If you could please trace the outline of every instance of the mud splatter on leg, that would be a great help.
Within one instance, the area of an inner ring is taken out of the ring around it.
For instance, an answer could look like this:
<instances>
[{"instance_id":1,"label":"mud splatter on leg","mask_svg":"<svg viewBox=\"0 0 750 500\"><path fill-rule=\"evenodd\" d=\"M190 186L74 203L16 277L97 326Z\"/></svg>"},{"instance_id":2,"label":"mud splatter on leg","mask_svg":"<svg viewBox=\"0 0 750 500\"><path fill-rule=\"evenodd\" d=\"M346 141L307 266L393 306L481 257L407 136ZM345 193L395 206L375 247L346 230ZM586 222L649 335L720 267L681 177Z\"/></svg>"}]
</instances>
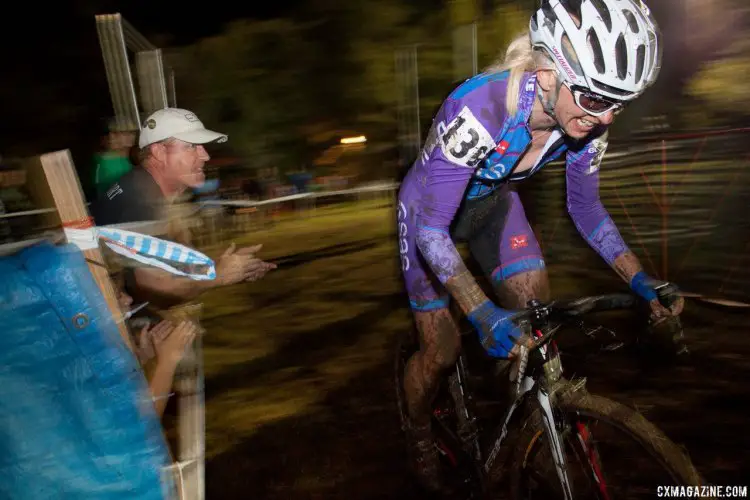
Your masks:
<instances>
[{"instance_id":1,"label":"mud splatter on leg","mask_svg":"<svg viewBox=\"0 0 750 500\"><path fill-rule=\"evenodd\" d=\"M517 274L501 281L494 281L493 284L501 306L507 309L518 309L526 307L529 300L533 299L537 299L543 302L550 300L550 291L548 275L546 269L541 269L524 272Z\"/></svg>"},{"instance_id":2,"label":"mud splatter on leg","mask_svg":"<svg viewBox=\"0 0 750 500\"><path fill-rule=\"evenodd\" d=\"M420 350L411 357L406 365L404 385L407 402L408 411L413 423L417 425L428 425L430 418L430 406L435 395L441 373L455 363L460 347L460 336L458 328L452 318L448 309L439 309L431 312L415 312L415 318L420 337Z\"/></svg>"}]
</instances>

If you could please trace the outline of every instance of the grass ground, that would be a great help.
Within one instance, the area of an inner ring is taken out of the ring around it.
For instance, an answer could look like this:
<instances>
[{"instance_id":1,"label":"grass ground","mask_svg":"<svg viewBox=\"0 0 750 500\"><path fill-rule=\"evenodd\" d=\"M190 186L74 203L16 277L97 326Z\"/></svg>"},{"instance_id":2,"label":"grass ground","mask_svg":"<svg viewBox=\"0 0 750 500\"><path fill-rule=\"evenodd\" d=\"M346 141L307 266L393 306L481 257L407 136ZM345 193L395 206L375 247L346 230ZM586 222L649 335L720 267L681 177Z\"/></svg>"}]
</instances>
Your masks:
<instances>
[{"instance_id":1,"label":"grass ground","mask_svg":"<svg viewBox=\"0 0 750 500\"><path fill-rule=\"evenodd\" d=\"M236 240L237 245L264 242L262 256L279 262L279 268L258 283L233 287L211 295L204 303L204 325L208 331L205 347L205 363L209 412L208 425L208 457L224 452L239 440L252 436L262 424L313 410L323 395L344 385L352 378L381 361L395 332L408 323L406 313L391 315L400 298L388 223L384 210L363 207L356 212L336 208L307 221L283 221L270 230L260 231L244 241ZM248 401L254 402L239 409L237 405Z\"/></svg>"}]
</instances>

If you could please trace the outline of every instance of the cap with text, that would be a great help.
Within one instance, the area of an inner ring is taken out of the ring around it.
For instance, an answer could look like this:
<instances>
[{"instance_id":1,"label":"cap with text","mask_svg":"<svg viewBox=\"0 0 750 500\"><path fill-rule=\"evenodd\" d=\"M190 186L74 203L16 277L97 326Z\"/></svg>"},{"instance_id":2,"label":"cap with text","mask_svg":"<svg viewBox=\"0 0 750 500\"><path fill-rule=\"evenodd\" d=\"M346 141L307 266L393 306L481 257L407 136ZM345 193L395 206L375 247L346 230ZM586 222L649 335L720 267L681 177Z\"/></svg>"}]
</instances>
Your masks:
<instances>
[{"instance_id":1,"label":"cap with text","mask_svg":"<svg viewBox=\"0 0 750 500\"><path fill-rule=\"evenodd\" d=\"M171 138L194 144L205 144L213 142L224 142L228 139L227 135L206 129L203 124L194 113L188 110L177 108L163 108L150 115L143 123L140 131L139 148L143 148L151 144Z\"/></svg>"}]
</instances>

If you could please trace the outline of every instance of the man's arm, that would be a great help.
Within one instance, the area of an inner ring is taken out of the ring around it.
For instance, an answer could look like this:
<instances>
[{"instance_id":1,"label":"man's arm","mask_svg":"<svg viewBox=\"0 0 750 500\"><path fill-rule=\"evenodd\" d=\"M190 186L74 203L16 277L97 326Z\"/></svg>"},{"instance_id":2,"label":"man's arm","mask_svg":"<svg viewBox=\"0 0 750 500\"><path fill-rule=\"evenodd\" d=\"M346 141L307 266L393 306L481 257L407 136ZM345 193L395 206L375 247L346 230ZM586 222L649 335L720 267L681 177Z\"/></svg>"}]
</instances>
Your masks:
<instances>
[{"instance_id":1,"label":"man's arm","mask_svg":"<svg viewBox=\"0 0 750 500\"><path fill-rule=\"evenodd\" d=\"M576 228L588 243L616 272L630 286L634 277L644 269L638 259L625 243L609 214L601 202L599 194L599 168L607 147L607 132L593 140L578 152L568 151L566 174L567 207Z\"/></svg>"},{"instance_id":2,"label":"man's arm","mask_svg":"<svg viewBox=\"0 0 750 500\"><path fill-rule=\"evenodd\" d=\"M157 415L162 416L168 402L171 392L177 364L161 362L158 359L151 362L148 366L144 368Z\"/></svg>"},{"instance_id":3,"label":"man's arm","mask_svg":"<svg viewBox=\"0 0 750 500\"><path fill-rule=\"evenodd\" d=\"M237 249L233 243L220 257L216 263L216 278L212 280L197 280L175 275L151 266L139 266L134 268L133 275L135 288L147 294L156 294L165 298L187 301L192 299L211 289L243 282L251 282L260 279L269 271L276 268L275 264L263 261L254 255L263 247L259 245Z\"/></svg>"},{"instance_id":4,"label":"man's arm","mask_svg":"<svg viewBox=\"0 0 750 500\"><path fill-rule=\"evenodd\" d=\"M155 293L162 296L183 301L187 301L197 297L207 291L222 285L217 275L217 280L196 280L182 276L178 276L157 268L151 267L137 267L133 269L133 274L136 286L138 290L148 293Z\"/></svg>"},{"instance_id":5,"label":"man's arm","mask_svg":"<svg viewBox=\"0 0 750 500\"><path fill-rule=\"evenodd\" d=\"M175 326L167 321L163 321L155 326L151 333L148 342L152 343L156 355L145 368L151 394L158 415L162 416L170 395L177 366L183 357L187 346L192 344L198 329L195 323L185 321ZM146 336L149 332L145 330L141 334L141 342L146 341Z\"/></svg>"},{"instance_id":6,"label":"man's arm","mask_svg":"<svg viewBox=\"0 0 750 500\"><path fill-rule=\"evenodd\" d=\"M233 244L216 262L216 280L196 280L181 276L177 276L155 267L139 264L119 256L115 258L122 267L132 268L132 273L128 273L128 279L131 289L144 299L143 295L170 300L187 301L197 297L206 291L217 287L259 279L268 271L276 267L255 257L261 246L247 247L236 251ZM160 207L161 200L155 199L156 194L152 192L143 197L140 192L148 191L150 184L136 178L137 171L120 179L98 202L93 204L92 211L97 225L128 224L135 224L139 227L127 229L152 235L167 240L168 226L166 215ZM106 255L112 256L112 252L107 250Z\"/></svg>"}]
</instances>

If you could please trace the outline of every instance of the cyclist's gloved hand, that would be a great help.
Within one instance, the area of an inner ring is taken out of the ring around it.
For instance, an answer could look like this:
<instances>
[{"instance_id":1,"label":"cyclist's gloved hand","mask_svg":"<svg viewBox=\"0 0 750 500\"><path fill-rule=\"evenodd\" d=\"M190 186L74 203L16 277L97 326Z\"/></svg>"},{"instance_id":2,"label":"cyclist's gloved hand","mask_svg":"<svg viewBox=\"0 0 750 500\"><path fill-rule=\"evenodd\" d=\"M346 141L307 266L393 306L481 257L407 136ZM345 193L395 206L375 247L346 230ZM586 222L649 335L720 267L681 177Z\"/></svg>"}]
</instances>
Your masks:
<instances>
[{"instance_id":1,"label":"cyclist's gloved hand","mask_svg":"<svg viewBox=\"0 0 750 500\"><path fill-rule=\"evenodd\" d=\"M487 300L467 315L469 320L479 333L482 345L491 356L498 357L508 357L515 344L515 340L523 333L510 319L513 313L502 309L498 307L489 300Z\"/></svg>"},{"instance_id":2,"label":"cyclist's gloved hand","mask_svg":"<svg viewBox=\"0 0 750 500\"><path fill-rule=\"evenodd\" d=\"M656 289L660 285L667 284L665 282L651 278L645 272L641 271L631 278L630 286L633 291L645 300L649 302L651 309L653 318L662 318L670 316L676 316L680 314L684 306L684 299L678 295L676 287L674 287L674 292L668 296L662 296L661 298L664 304L659 300L660 296Z\"/></svg>"}]
</instances>

